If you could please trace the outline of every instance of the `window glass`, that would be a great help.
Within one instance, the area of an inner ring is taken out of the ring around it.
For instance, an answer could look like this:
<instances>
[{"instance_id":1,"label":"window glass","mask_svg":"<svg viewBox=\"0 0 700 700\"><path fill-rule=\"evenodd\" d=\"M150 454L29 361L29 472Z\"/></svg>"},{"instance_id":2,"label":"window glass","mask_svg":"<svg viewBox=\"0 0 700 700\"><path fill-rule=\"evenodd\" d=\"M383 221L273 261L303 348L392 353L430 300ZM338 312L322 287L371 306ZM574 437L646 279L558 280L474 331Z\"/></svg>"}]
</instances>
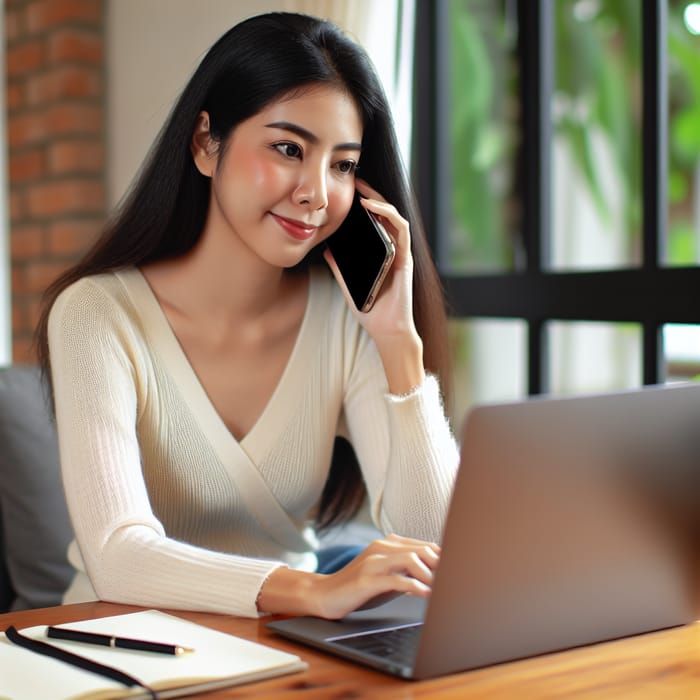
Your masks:
<instances>
[{"instance_id":1,"label":"window glass","mask_svg":"<svg viewBox=\"0 0 700 700\"><path fill-rule=\"evenodd\" d=\"M450 335L454 376L453 397L450 413L454 428L457 432L470 406L477 404L518 399L526 396L526 323L519 320L478 319L474 320L450 320Z\"/></svg>"},{"instance_id":2,"label":"window glass","mask_svg":"<svg viewBox=\"0 0 700 700\"><path fill-rule=\"evenodd\" d=\"M666 382L700 380L700 326L688 324L666 324L663 328L664 362Z\"/></svg>"},{"instance_id":3,"label":"window glass","mask_svg":"<svg viewBox=\"0 0 700 700\"><path fill-rule=\"evenodd\" d=\"M551 111L553 138L551 150L552 164L552 236L549 265L556 269L596 269L635 265L640 263L641 227L641 2L637 0L556 0L554 7L553 29L555 55Z\"/></svg>"},{"instance_id":4,"label":"window glass","mask_svg":"<svg viewBox=\"0 0 700 700\"><path fill-rule=\"evenodd\" d=\"M700 20L700 2L668 0L668 88L669 94L668 117L668 145L669 151L668 174L668 228L666 260L669 265L694 265L700 263Z\"/></svg>"},{"instance_id":5,"label":"window glass","mask_svg":"<svg viewBox=\"0 0 700 700\"><path fill-rule=\"evenodd\" d=\"M515 14L507 11L510 3L497 3L492 0L450 0L450 151L451 190L450 195L450 229L440 252L441 268L446 272L509 270L513 268L513 232L519 227L517 198L514 192L516 152L519 145L518 106L518 76L516 58L517 35Z\"/></svg>"},{"instance_id":6,"label":"window glass","mask_svg":"<svg viewBox=\"0 0 700 700\"><path fill-rule=\"evenodd\" d=\"M550 357L550 393L561 394L594 393L637 387L641 385L642 370L641 347L641 328L636 324L625 324L598 322L550 322L547 326Z\"/></svg>"}]
</instances>

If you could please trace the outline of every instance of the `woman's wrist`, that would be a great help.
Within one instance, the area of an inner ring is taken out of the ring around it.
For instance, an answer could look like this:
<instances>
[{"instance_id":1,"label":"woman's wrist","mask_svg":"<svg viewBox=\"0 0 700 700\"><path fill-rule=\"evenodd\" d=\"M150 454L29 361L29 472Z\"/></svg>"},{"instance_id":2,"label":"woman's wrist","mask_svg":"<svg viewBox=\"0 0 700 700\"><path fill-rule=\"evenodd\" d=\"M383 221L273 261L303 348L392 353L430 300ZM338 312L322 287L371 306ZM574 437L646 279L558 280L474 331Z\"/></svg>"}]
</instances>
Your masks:
<instances>
[{"instance_id":1,"label":"woman's wrist","mask_svg":"<svg viewBox=\"0 0 700 700\"><path fill-rule=\"evenodd\" d=\"M323 575L292 569L285 566L281 566L271 572L263 584L261 588L256 601L259 613L302 615L318 615L318 611L315 609L316 597L313 592L315 586Z\"/></svg>"},{"instance_id":2,"label":"woman's wrist","mask_svg":"<svg viewBox=\"0 0 700 700\"><path fill-rule=\"evenodd\" d=\"M382 338L375 340L386 375L389 393L396 395L407 395L425 382L425 373L423 357L423 343L416 331L405 334Z\"/></svg>"}]
</instances>

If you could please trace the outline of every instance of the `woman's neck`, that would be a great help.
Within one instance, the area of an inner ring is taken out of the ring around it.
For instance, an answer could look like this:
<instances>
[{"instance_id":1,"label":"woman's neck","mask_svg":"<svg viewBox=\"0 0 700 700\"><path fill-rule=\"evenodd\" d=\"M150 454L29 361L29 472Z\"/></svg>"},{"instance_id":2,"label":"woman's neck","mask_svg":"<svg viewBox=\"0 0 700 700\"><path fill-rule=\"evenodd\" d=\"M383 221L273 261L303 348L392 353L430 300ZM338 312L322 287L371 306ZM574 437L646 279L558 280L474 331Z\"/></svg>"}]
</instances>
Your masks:
<instances>
[{"instance_id":1,"label":"woman's neck","mask_svg":"<svg viewBox=\"0 0 700 700\"><path fill-rule=\"evenodd\" d=\"M237 322L260 317L277 306L287 295L291 284L296 282L290 278L299 276L286 270L266 264L238 239L233 236L219 237L203 235L198 243L190 252L176 259L161 261L145 267L144 273L162 303L187 316L204 314L222 319L228 317Z\"/></svg>"}]
</instances>

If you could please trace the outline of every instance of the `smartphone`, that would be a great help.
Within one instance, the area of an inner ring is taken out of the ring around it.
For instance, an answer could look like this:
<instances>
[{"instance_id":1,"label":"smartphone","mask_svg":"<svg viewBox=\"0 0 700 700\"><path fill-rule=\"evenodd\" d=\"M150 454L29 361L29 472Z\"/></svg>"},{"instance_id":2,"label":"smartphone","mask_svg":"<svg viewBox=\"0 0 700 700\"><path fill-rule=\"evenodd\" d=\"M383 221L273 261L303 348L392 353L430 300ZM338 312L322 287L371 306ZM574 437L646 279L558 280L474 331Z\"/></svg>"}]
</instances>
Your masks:
<instances>
[{"instance_id":1,"label":"smartphone","mask_svg":"<svg viewBox=\"0 0 700 700\"><path fill-rule=\"evenodd\" d=\"M332 253L356 307L360 312L366 312L371 309L377 297L395 256L395 247L392 240L376 216L362 206L357 196L348 215L338 230L328 239L327 244Z\"/></svg>"}]
</instances>

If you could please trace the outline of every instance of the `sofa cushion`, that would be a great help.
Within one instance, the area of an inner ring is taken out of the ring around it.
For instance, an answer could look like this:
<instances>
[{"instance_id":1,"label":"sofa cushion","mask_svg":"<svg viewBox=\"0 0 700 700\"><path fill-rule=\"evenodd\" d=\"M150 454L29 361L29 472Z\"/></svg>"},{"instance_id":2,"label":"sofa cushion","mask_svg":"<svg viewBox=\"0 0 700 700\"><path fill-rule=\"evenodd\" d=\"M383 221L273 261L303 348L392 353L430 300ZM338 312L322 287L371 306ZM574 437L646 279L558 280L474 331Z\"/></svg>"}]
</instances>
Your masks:
<instances>
[{"instance_id":1,"label":"sofa cushion","mask_svg":"<svg viewBox=\"0 0 700 700\"><path fill-rule=\"evenodd\" d=\"M66 557L67 547L72 538L72 531L66 507L61 481L56 433L37 367L19 366L0 368L0 517L6 569L15 598L11 605L12 610L60 604L63 593L72 579L74 571ZM0 581L0 590L9 588Z\"/></svg>"}]
</instances>

